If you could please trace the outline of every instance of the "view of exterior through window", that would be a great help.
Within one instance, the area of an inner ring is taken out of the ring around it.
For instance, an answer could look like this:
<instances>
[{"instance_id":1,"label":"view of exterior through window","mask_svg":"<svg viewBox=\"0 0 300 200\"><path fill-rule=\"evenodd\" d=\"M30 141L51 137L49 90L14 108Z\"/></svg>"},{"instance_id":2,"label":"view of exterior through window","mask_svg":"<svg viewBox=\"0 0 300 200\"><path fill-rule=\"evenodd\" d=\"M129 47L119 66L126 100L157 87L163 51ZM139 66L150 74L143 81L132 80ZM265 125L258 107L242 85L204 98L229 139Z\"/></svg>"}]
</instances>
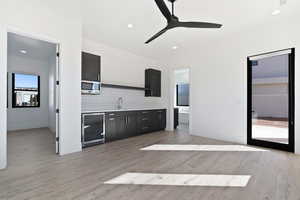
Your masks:
<instances>
[{"instance_id":1,"label":"view of exterior through window","mask_svg":"<svg viewBox=\"0 0 300 200\"><path fill-rule=\"evenodd\" d=\"M289 106L289 61L289 57L287 53L286 55L274 56L260 59L252 63L252 124L253 138L255 139L279 143L288 144L289 130L288 122Z\"/></svg>"},{"instance_id":2,"label":"view of exterior through window","mask_svg":"<svg viewBox=\"0 0 300 200\"><path fill-rule=\"evenodd\" d=\"M40 77L36 75L18 74L12 74L13 88L12 86L13 92L12 91L13 97L13 107L39 107L40 105Z\"/></svg>"},{"instance_id":3,"label":"view of exterior through window","mask_svg":"<svg viewBox=\"0 0 300 200\"><path fill-rule=\"evenodd\" d=\"M177 84L176 89L176 101L177 106L189 106L189 84Z\"/></svg>"}]
</instances>

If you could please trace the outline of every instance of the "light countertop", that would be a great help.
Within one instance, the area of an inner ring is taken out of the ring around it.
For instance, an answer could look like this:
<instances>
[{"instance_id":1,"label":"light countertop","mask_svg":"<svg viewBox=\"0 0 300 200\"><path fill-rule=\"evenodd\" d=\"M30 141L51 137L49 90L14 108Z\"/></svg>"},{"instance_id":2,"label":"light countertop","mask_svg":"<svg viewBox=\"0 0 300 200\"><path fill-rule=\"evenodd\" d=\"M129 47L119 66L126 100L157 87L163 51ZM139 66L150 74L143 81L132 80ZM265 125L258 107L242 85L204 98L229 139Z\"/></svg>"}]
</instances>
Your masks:
<instances>
[{"instance_id":1,"label":"light countertop","mask_svg":"<svg viewBox=\"0 0 300 200\"><path fill-rule=\"evenodd\" d=\"M99 113L114 112L119 112L134 111L152 110L163 110L167 108L130 108L128 109L107 109L91 110L82 110L81 113Z\"/></svg>"}]
</instances>

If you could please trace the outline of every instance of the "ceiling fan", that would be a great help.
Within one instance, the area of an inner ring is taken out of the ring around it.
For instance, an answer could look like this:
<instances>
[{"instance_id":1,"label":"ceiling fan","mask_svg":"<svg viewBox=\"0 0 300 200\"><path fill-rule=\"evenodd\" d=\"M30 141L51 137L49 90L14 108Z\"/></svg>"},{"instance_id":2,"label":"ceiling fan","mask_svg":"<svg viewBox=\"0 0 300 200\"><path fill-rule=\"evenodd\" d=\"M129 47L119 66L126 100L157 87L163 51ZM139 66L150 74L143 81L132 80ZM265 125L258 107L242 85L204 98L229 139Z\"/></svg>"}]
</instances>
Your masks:
<instances>
[{"instance_id":1,"label":"ceiling fan","mask_svg":"<svg viewBox=\"0 0 300 200\"><path fill-rule=\"evenodd\" d=\"M145 42L147 44L154 40L163 34L167 31L171 29L179 27L190 28L220 28L223 26L220 24L211 23L203 22L181 22L178 17L174 15L174 4L176 0L167 0L170 1L172 4L172 15L170 12L164 1L165 0L155 0L156 3L162 13L166 19L167 21L167 26Z\"/></svg>"}]
</instances>

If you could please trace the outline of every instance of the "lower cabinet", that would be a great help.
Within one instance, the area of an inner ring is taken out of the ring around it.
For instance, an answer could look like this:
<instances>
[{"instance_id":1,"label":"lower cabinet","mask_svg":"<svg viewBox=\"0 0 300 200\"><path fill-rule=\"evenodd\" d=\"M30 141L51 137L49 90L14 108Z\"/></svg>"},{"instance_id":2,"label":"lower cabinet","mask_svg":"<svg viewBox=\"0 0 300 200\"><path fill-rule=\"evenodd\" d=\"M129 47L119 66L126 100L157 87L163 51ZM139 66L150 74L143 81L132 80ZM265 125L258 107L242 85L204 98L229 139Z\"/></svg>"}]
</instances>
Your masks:
<instances>
[{"instance_id":1,"label":"lower cabinet","mask_svg":"<svg viewBox=\"0 0 300 200\"><path fill-rule=\"evenodd\" d=\"M156 131L164 130L166 127L166 110L148 110L146 111L140 111L116 112L106 113L106 127L105 125L106 133L106 142L109 142L122 139L139 135Z\"/></svg>"},{"instance_id":2,"label":"lower cabinet","mask_svg":"<svg viewBox=\"0 0 300 200\"><path fill-rule=\"evenodd\" d=\"M112 113L108 113L110 114L106 114L105 131L106 129L105 133L106 141L109 142L113 141L118 139L119 131L120 133L123 121L121 117L116 115Z\"/></svg>"}]
</instances>

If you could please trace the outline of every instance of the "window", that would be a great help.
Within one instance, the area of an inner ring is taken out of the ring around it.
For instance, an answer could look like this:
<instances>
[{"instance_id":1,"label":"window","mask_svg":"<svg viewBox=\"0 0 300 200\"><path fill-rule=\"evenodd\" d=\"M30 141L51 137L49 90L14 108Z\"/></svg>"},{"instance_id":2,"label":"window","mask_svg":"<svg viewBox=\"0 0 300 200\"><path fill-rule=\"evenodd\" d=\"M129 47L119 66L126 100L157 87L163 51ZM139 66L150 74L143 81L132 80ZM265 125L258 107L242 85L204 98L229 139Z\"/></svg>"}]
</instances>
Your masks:
<instances>
[{"instance_id":1,"label":"window","mask_svg":"<svg viewBox=\"0 0 300 200\"><path fill-rule=\"evenodd\" d=\"M189 84L178 84L176 87L177 106L189 106Z\"/></svg>"},{"instance_id":2,"label":"window","mask_svg":"<svg viewBox=\"0 0 300 200\"><path fill-rule=\"evenodd\" d=\"M12 107L14 108L23 107L40 107L40 77L36 75L18 74L13 73L12 76Z\"/></svg>"}]
</instances>

